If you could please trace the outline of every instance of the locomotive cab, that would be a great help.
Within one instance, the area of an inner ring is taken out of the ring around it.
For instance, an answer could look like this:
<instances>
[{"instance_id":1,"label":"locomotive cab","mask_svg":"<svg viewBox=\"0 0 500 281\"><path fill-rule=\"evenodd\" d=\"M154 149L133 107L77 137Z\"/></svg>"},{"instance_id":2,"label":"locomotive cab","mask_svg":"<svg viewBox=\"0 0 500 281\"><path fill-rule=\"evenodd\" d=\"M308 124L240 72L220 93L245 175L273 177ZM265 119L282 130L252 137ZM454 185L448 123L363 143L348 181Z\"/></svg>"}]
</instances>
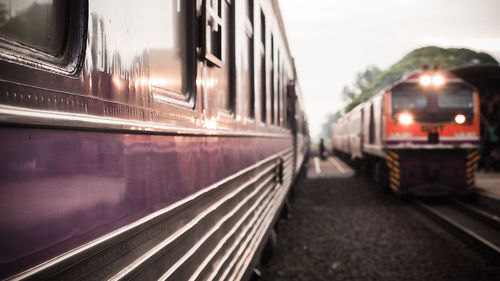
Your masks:
<instances>
[{"instance_id":1,"label":"locomotive cab","mask_svg":"<svg viewBox=\"0 0 500 281\"><path fill-rule=\"evenodd\" d=\"M430 74L426 72L411 75L400 83L389 89L386 94L387 121L384 147L386 160L389 171L389 186L396 192L419 194L437 194L455 192L466 192L474 183L474 171L477 167L479 142L479 100L477 90L456 77L449 73L438 73Z\"/></svg>"}]
</instances>

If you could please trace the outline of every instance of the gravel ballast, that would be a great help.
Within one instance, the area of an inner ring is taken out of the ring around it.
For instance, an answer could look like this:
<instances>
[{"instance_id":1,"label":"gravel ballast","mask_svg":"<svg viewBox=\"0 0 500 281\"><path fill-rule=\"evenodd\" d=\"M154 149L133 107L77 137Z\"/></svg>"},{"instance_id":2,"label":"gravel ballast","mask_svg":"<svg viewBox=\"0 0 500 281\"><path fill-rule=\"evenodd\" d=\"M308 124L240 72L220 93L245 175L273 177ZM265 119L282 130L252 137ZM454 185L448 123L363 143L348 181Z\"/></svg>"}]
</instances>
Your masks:
<instances>
[{"instance_id":1,"label":"gravel ballast","mask_svg":"<svg viewBox=\"0 0 500 281\"><path fill-rule=\"evenodd\" d=\"M296 195L291 207L291 218L280 222L278 226L278 247L273 258L264 269L262 280L438 280L500 280L500 265L482 254L415 210L409 203L391 194L385 194L373 187L372 183L361 177L347 179L310 179L299 182L296 187Z\"/></svg>"}]
</instances>

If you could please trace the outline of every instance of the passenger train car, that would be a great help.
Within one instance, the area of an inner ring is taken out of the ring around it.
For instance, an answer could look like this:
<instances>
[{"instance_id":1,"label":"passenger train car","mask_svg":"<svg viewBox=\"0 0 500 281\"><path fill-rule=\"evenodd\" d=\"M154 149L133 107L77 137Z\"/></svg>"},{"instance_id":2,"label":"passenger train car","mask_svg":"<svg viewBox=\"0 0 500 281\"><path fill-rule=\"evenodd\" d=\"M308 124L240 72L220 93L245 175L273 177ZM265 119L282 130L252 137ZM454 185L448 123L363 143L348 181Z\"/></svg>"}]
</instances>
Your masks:
<instances>
[{"instance_id":1,"label":"passenger train car","mask_svg":"<svg viewBox=\"0 0 500 281\"><path fill-rule=\"evenodd\" d=\"M0 1L0 280L248 280L278 217L293 183L300 171L307 156L309 136L293 59L290 52L277 0L146 0L142 1L122 0L36 0Z\"/></svg>"},{"instance_id":2,"label":"passenger train car","mask_svg":"<svg viewBox=\"0 0 500 281\"><path fill-rule=\"evenodd\" d=\"M427 195L457 193L465 193L474 183L474 174L479 158L480 132L480 121L479 98L477 90L450 72L426 69L412 74L358 106L331 125L333 149L335 153L346 156L367 169L376 181L389 186L394 192Z\"/></svg>"}]
</instances>

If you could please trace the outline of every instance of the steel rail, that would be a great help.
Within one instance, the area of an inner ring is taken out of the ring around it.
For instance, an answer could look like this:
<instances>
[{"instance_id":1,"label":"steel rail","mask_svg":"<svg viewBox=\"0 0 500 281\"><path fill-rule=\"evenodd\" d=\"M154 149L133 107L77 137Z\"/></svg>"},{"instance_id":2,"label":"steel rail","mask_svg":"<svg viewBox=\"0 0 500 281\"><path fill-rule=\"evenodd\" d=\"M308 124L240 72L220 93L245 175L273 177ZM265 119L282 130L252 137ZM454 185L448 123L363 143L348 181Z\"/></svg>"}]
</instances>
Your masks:
<instances>
[{"instance_id":1,"label":"steel rail","mask_svg":"<svg viewBox=\"0 0 500 281\"><path fill-rule=\"evenodd\" d=\"M464 210L465 204L458 204L454 203L436 206L427 204L415 199L414 204L418 210L447 228L459 236L472 242L484 250L485 253L496 259L500 259L500 231L496 222L492 215L485 215L487 213L476 208L465 207L468 209ZM463 217L474 218L474 220L488 231L494 232L498 232L498 236L499 240L495 243L489 239L483 236L480 232L484 232L460 222L458 218L450 215L443 211L447 209L450 210L459 210L455 214L459 213L463 214Z\"/></svg>"}]
</instances>

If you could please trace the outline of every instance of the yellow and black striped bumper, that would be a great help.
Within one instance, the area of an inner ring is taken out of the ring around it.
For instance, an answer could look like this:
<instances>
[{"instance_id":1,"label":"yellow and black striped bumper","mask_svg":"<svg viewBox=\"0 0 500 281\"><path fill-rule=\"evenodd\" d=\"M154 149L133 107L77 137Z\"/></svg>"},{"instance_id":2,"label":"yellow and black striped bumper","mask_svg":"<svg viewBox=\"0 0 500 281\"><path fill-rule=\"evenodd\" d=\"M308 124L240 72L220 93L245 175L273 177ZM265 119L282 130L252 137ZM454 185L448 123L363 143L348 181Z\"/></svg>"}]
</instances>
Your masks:
<instances>
[{"instance_id":1,"label":"yellow and black striped bumper","mask_svg":"<svg viewBox=\"0 0 500 281\"><path fill-rule=\"evenodd\" d=\"M480 151L478 150L474 150L469 152L468 151L466 162L466 183L468 187L473 187L475 182L475 171L478 167L479 162L480 158Z\"/></svg>"},{"instance_id":2,"label":"yellow and black striped bumper","mask_svg":"<svg viewBox=\"0 0 500 281\"><path fill-rule=\"evenodd\" d=\"M389 187L395 191L399 191L400 187L400 165L399 158L400 158L399 154L393 151L386 151L385 157L387 161L387 165L390 171L389 172Z\"/></svg>"}]
</instances>

